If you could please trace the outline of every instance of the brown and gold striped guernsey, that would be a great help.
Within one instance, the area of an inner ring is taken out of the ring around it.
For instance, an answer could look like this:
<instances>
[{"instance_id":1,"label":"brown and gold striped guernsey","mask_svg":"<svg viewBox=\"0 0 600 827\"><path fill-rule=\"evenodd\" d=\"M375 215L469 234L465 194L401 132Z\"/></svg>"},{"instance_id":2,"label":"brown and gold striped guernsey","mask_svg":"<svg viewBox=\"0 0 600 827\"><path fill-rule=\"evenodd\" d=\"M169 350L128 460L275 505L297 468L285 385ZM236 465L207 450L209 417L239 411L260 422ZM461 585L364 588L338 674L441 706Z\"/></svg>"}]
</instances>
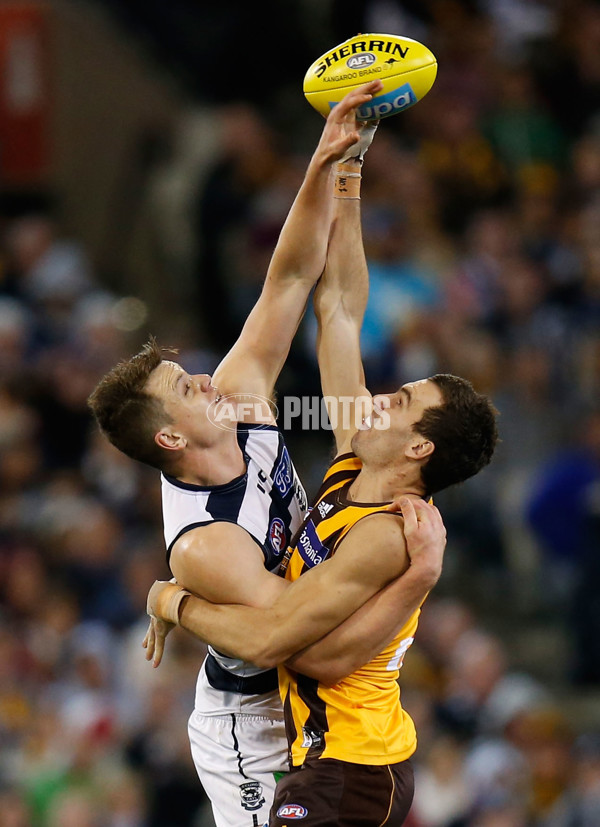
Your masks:
<instances>
[{"instance_id":1,"label":"brown and gold striped guernsey","mask_svg":"<svg viewBox=\"0 0 600 827\"><path fill-rule=\"evenodd\" d=\"M292 765L301 766L307 758L333 758L354 763L376 765L392 764L407 759L416 750L416 733L412 718L402 709L397 678L404 654L413 641L420 614L416 611L394 640L373 660L331 688L284 667L279 667L279 679ZM360 470L362 462L353 454L344 454L336 458L328 470L313 507L297 533L282 565L286 579L294 581L306 571L334 554L341 540L360 519L377 512L385 511L389 504L356 504L347 499L348 489Z\"/></svg>"}]
</instances>

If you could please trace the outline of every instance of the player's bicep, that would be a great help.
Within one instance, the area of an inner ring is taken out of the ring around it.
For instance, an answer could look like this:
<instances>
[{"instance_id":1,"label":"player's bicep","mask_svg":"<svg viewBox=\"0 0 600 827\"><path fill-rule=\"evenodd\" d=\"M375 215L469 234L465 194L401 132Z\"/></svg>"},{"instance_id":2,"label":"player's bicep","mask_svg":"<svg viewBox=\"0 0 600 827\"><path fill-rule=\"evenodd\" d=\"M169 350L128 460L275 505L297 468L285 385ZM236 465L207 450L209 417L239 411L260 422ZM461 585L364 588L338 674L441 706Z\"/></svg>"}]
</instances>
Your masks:
<instances>
[{"instance_id":1,"label":"player's bicep","mask_svg":"<svg viewBox=\"0 0 600 827\"><path fill-rule=\"evenodd\" d=\"M287 587L287 582L265 569L263 553L258 545L247 532L238 525L222 522L216 522L189 531L178 540L171 553L170 565L177 582L186 589L214 603L223 604L240 604L260 608L269 606Z\"/></svg>"}]
</instances>

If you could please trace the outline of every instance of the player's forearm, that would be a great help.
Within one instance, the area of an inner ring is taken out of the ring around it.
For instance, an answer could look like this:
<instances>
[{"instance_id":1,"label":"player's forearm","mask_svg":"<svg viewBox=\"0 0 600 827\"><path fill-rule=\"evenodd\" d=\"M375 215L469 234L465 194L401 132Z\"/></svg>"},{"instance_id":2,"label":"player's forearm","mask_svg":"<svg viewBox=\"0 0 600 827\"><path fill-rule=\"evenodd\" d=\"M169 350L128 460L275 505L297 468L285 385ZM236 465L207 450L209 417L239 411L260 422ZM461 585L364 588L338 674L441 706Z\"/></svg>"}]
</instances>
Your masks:
<instances>
[{"instance_id":1,"label":"player's forearm","mask_svg":"<svg viewBox=\"0 0 600 827\"><path fill-rule=\"evenodd\" d=\"M257 642L260 635L260 624L255 614L261 614L261 610L239 605L223 605L213 604L194 595L190 595L183 601L179 610L179 625L204 642L213 646L225 655L242 659L253 663L257 663L258 651Z\"/></svg>"},{"instance_id":2,"label":"player's forearm","mask_svg":"<svg viewBox=\"0 0 600 827\"><path fill-rule=\"evenodd\" d=\"M331 604L322 600L314 601L323 607L301 615L290 606L290 611L280 610L279 606L265 610L239 605L216 605L190 594L183 600L179 609L179 624L192 634L230 657L240 658L261 667L269 668L283 662L299 651L318 640L346 618L355 607L348 608L347 598L336 600L337 594L331 598Z\"/></svg>"},{"instance_id":3,"label":"player's forearm","mask_svg":"<svg viewBox=\"0 0 600 827\"><path fill-rule=\"evenodd\" d=\"M375 595L344 622L322 639L308 647L300 653L287 660L287 664L297 671L317 679L330 686L338 682L377 656L400 631L419 607L438 579L433 572L415 566Z\"/></svg>"},{"instance_id":4,"label":"player's forearm","mask_svg":"<svg viewBox=\"0 0 600 827\"><path fill-rule=\"evenodd\" d=\"M211 603L182 588L179 584L157 581L150 590L147 605L148 613L172 623L177 623L203 641L210 644L229 656L242 658L259 666L270 667L282 662L324 636L347 618L380 587L366 585L364 576L349 577L343 582L336 569L330 569L334 561L326 561L289 586L265 608L245 605Z\"/></svg>"},{"instance_id":5,"label":"player's forearm","mask_svg":"<svg viewBox=\"0 0 600 827\"><path fill-rule=\"evenodd\" d=\"M350 195L350 197L335 197L332 232L327 253L327 264L318 292L315 297L315 310L322 325L326 324L336 312L341 311L360 327L368 301L368 270L363 245L359 196ZM343 165L337 165L336 182L336 191L340 191L340 168L355 170L351 175L360 175L361 165L346 161ZM360 179L348 179L355 188L360 184ZM349 192L359 192L359 188Z\"/></svg>"}]
</instances>

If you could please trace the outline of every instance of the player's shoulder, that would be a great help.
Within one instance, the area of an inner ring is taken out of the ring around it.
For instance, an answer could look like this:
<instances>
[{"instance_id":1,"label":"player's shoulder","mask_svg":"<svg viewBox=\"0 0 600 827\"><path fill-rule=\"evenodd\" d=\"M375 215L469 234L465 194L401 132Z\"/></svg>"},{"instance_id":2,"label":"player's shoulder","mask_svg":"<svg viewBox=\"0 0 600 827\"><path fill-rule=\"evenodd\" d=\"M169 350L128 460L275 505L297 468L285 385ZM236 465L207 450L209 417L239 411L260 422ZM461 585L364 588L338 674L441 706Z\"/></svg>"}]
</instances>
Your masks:
<instances>
[{"instance_id":1,"label":"player's shoulder","mask_svg":"<svg viewBox=\"0 0 600 827\"><path fill-rule=\"evenodd\" d=\"M336 549L335 556L340 564L356 571L365 570L365 564L372 573L379 571L386 576L393 572L398 576L404 572L408 564L408 552L403 529L403 518L396 513L384 511L377 511L366 515L357 521L342 539Z\"/></svg>"},{"instance_id":2,"label":"player's shoulder","mask_svg":"<svg viewBox=\"0 0 600 827\"><path fill-rule=\"evenodd\" d=\"M404 523L401 513L380 510L368 514L356 521L346 534L344 542L349 541L353 544L367 544L373 551L391 543L405 546L405 539L403 527Z\"/></svg>"}]
</instances>

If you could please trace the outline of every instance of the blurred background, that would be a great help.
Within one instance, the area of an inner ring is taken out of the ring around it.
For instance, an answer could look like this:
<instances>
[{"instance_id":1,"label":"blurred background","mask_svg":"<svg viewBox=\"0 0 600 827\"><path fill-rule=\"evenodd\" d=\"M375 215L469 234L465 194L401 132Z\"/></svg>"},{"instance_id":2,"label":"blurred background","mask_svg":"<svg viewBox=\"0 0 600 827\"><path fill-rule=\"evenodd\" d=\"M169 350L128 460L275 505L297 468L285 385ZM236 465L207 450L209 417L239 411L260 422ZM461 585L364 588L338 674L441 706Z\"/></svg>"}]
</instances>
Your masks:
<instances>
[{"instance_id":1,"label":"blurred background","mask_svg":"<svg viewBox=\"0 0 600 827\"><path fill-rule=\"evenodd\" d=\"M450 534L443 577L424 608L419 634L402 670L403 703L417 723L416 795L408 827L599 827L600 804L600 4L588 0L265 0L258 2L199 0L4 0L0 4L0 827L209 827L213 822L189 755L186 727L203 648L183 632L172 633L164 665L155 671L144 661L145 597L152 580L166 577L157 473L126 460L97 436L85 399L103 373L154 334L191 372L211 372L233 341L258 294L278 235L323 125L300 91L305 70L321 52L358 32L396 32L425 42L439 59L435 88L419 105L381 124L363 171L363 224L372 285L362 342L369 387L374 393L440 371L466 376L499 408L502 443L493 464L474 480L437 498ZM312 318L308 313L281 378L278 397L319 395ZM308 431L296 420L286 432L294 461L311 497L333 450L329 431Z\"/></svg>"}]
</instances>

